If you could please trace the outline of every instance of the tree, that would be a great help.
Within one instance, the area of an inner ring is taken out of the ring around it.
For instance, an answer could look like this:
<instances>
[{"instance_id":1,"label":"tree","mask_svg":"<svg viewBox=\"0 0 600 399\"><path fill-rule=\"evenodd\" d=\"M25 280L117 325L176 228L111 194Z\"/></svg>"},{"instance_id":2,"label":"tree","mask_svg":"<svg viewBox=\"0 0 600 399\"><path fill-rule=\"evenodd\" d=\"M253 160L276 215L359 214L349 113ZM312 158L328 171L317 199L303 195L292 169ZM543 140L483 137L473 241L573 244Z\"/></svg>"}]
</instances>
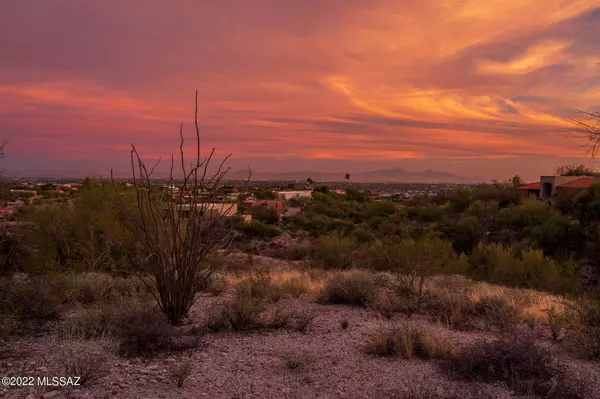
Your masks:
<instances>
[{"instance_id":1,"label":"tree","mask_svg":"<svg viewBox=\"0 0 600 399\"><path fill-rule=\"evenodd\" d=\"M196 136L196 159L187 167L184 152L183 124L180 125L180 154L177 168L184 178L180 188L181 192L190 192L190 200L187 204L182 196L174 195L174 172L176 168L175 157L171 156L170 172L166 190L161 190L153 183L152 175L160 160L150 169L143 162L135 146L131 145L130 159L133 179L133 188L136 204L133 210L125 206L111 170L111 180L117 196L118 211L122 213L121 221L133 234L145 256L140 259L141 271L146 271L153 275L156 285L148 287L163 312L171 323L180 324L187 315L194 302L197 288L205 285L219 265L215 260L217 250L225 248L230 244L233 238L233 229L225 222L225 218L231 210L232 206L216 216L210 207L218 193L221 182L229 170L223 167L230 155L224 158L214 172L209 171L215 148L205 159L201 157L201 143L198 122L198 94L196 90L194 123ZM182 214L184 209L189 217Z\"/></svg>"},{"instance_id":2,"label":"tree","mask_svg":"<svg viewBox=\"0 0 600 399\"><path fill-rule=\"evenodd\" d=\"M513 188L517 188L521 187L524 183L521 177L517 175L515 175L511 180L511 185Z\"/></svg>"},{"instance_id":3,"label":"tree","mask_svg":"<svg viewBox=\"0 0 600 399\"><path fill-rule=\"evenodd\" d=\"M560 176L593 176L597 173L595 169L589 167L582 164L577 165L575 164L568 164L566 165L562 165L558 166L555 170L555 175Z\"/></svg>"},{"instance_id":4,"label":"tree","mask_svg":"<svg viewBox=\"0 0 600 399\"><path fill-rule=\"evenodd\" d=\"M586 121L571 119L571 121L574 125L575 132L580 133L579 137L587 140L587 143L583 145L592 159L595 158L600 148L600 112L587 112L583 111L581 112L587 119Z\"/></svg>"}]
</instances>

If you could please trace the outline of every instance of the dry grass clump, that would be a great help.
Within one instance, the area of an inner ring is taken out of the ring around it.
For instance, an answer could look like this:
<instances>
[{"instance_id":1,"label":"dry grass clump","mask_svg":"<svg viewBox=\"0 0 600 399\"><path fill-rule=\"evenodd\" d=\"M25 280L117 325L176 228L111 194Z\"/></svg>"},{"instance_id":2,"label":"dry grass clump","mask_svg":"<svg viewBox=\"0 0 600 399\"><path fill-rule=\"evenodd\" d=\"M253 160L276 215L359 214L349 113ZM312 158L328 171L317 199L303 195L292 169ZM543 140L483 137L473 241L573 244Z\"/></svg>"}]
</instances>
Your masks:
<instances>
[{"instance_id":1,"label":"dry grass clump","mask_svg":"<svg viewBox=\"0 0 600 399\"><path fill-rule=\"evenodd\" d=\"M260 318L266 307L265 303L257 299L245 298L236 297L236 298L225 303L224 305L215 307L209 311L207 319L205 323L208 328L213 331L229 330L240 331L249 330L262 327L264 322Z\"/></svg>"},{"instance_id":2,"label":"dry grass clump","mask_svg":"<svg viewBox=\"0 0 600 399\"><path fill-rule=\"evenodd\" d=\"M169 366L167 370L169 376L174 383L179 387L183 387L185 381L191 373L192 369L192 364L191 359L187 359L181 360Z\"/></svg>"},{"instance_id":3,"label":"dry grass clump","mask_svg":"<svg viewBox=\"0 0 600 399\"><path fill-rule=\"evenodd\" d=\"M116 351L117 344L114 340L102 339L84 341L69 341L62 344L59 348L60 358L65 376L76 376L80 377L79 383L83 385L87 385L95 382L108 375L110 369L109 362L111 357Z\"/></svg>"},{"instance_id":4,"label":"dry grass clump","mask_svg":"<svg viewBox=\"0 0 600 399\"><path fill-rule=\"evenodd\" d=\"M392 318L395 313L400 311L404 308L402 308L400 300L396 294L388 289L385 288L377 290L370 300L367 306L377 314L382 317L388 319Z\"/></svg>"},{"instance_id":5,"label":"dry grass clump","mask_svg":"<svg viewBox=\"0 0 600 399\"><path fill-rule=\"evenodd\" d=\"M526 335L515 335L490 342L476 344L450 357L448 362L442 366L445 371L449 371L454 378L488 382L499 382L504 383L512 390L522 394L535 395L547 395L556 389L556 379L560 376L561 368L549 350L537 343L533 337Z\"/></svg>"},{"instance_id":6,"label":"dry grass clump","mask_svg":"<svg viewBox=\"0 0 600 399\"><path fill-rule=\"evenodd\" d=\"M377 293L378 287L372 273L361 270L351 270L353 271L335 272L328 276L322 289L317 299L318 302L324 304L342 304L358 306L367 306Z\"/></svg>"},{"instance_id":7,"label":"dry grass clump","mask_svg":"<svg viewBox=\"0 0 600 399\"><path fill-rule=\"evenodd\" d=\"M447 292L436 296L429 309L435 319L450 328L457 330L468 330L475 327L475 305L470 299L468 290L461 292Z\"/></svg>"},{"instance_id":8,"label":"dry grass clump","mask_svg":"<svg viewBox=\"0 0 600 399\"><path fill-rule=\"evenodd\" d=\"M146 293L146 288L143 282L138 278L132 278L114 277L104 273L89 272L79 274L72 276L71 299L76 302L84 304L89 304L124 297L140 296Z\"/></svg>"},{"instance_id":9,"label":"dry grass clump","mask_svg":"<svg viewBox=\"0 0 600 399\"><path fill-rule=\"evenodd\" d=\"M62 320L59 326L59 331L62 336L66 338L86 339L99 338L114 335L118 317L118 313L123 311L123 304L104 302L102 303L96 303L90 306L76 309L74 313ZM125 306L130 307L138 306L138 302L132 302Z\"/></svg>"},{"instance_id":10,"label":"dry grass clump","mask_svg":"<svg viewBox=\"0 0 600 399\"><path fill-rule=\"evenodd\" d=\"M272 281L272 277L269 273L261 271L254 271L254 272L242 279L236 287L236 292L238 297L253 300L269 302L273 303L279 301L283 296L283 292L280 286Z\"/></svg>"},{"instance_id":11,"label":"dry grass clump","mask_svg":"<svg viewBox=\"0 0 600 399\"><path fill-rule=\"evenodd\" d=\"M311 289L310 282L307 277L292 277L286 280L281 284L281 288L285 294L290 296L293 298L298 299L310 293Z\"/></svg>"},{"instance_id":12,"label":"dry grass clump","mask_svg":"<svg viewBox=\"0 0 600 399\"><path fill-rule=\"evenodd\" d=\"M376 332L364 348L365 353L378 356L395 357L401 357L405 359L411 359L415 357L425 359L444 358L452 354L453 350L452 343L447 339L439 335L416 328L404 328L397 327L389 329L382 329Z\"/></svg>"},{"instance_id":13,"label":"dry grass clump","mask_svg":"<svg viewBox=\"0 0 600 399\"><path fill-rule=\"evenodd\" d=\"M243 331L266 328L278 329L282 328L294 330L300 332L305 332L308 328L316 316L316 313L310 310L287 306L282 304L268 309L265 302L253 299L238 297L221 306L213 308L209 313L206 323L206 327L213 331L231 330L236 331Z\"/></svg>"},{"instance_id":14,"label":"dry grass clump","mask_svg":"<svg viewBox=\"0 0 600 399\"><path fill-rule=\"evenodd\" d=\"M314 361L313 357L307 352L293 352L283 352L277 355L289 370L294 370L304 368L309 365Z\"/></svg>"}]
</instances>

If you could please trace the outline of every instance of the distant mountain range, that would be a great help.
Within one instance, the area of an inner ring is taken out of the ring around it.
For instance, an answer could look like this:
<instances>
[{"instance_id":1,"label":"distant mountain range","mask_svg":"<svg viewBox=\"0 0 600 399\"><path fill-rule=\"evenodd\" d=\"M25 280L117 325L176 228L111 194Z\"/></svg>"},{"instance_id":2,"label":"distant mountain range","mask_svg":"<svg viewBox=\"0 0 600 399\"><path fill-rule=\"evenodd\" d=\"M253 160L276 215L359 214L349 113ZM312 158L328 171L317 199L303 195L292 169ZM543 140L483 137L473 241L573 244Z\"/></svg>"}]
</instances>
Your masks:
<instances>
[{"instance_id":1,"label":"distant mountain range","mask_svg":"<svg viewBox=\"0 0 600 399\"><path fill-rule=\"evenodd\" d=\"M419 172L412 172L399 167L394 168L377 170L350 174L350 182L394 182L399 183L403 182L412 183L465 183L474 181L472 179L450 173L431 170L427 170ZM334 182L344 181L345 173L318 172L312 171L280 172L282 173L253 171L251 180L261 180L304 181L309 177L315 181ZM248 170L239 170L228 173L226 178L232 180L243 180L248 178Z\"/></svg>"}]
</instances>

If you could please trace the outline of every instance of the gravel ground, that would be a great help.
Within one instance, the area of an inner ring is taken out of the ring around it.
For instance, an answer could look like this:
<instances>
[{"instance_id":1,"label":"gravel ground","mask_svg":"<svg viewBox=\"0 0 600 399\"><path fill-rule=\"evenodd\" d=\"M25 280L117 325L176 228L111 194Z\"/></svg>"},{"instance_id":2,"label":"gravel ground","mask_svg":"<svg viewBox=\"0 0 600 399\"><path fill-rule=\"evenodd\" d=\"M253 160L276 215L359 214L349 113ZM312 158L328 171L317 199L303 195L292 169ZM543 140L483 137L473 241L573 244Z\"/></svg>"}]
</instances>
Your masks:
<instances>
[{"instance_id":1,"label":"gravel ground","mask_svg":"<svg viewBox=\"0 0 600 399\"><path fill-rule=\"evenodd\" d=\"M317 315L306 333L283 330L239 333L223 332L205 334L202 345L191 353L192 373L180 389L168 378L167 367L186 354L160 356L148 362L115 358L108 376L92 385L75 389L62 388L53 390L48 388L0 390L0 395L9 398L205 398L434 398L509 398L509 392L502 388L452 381L438 371L436 361L385 359L365 355L361 350L370 335L380 327L392 324L403 325L407 324L424 325L449 336L457 347L488 338L484 333L450 331L416 316L409 320L399 315L390 321L378 318L374 313L364 309L342 306L324 306L305 301L290 301L287 306L296 306L313 310ZM24 375L52 375L52 346L47 336L10 342L0 347L3 370L21 370ZM600 369L592 363L569 361L569 373L575 383L589 386L588 398L600 398ZM199 323L204 316L202 309L224 299L218 298L202 298L193 309L192 318ZM290 370L285 361L290 358L298 359L299 367ZM342 330L340 322L344 319L349 320L349 327Z\"/></svg>"}]
</instances>

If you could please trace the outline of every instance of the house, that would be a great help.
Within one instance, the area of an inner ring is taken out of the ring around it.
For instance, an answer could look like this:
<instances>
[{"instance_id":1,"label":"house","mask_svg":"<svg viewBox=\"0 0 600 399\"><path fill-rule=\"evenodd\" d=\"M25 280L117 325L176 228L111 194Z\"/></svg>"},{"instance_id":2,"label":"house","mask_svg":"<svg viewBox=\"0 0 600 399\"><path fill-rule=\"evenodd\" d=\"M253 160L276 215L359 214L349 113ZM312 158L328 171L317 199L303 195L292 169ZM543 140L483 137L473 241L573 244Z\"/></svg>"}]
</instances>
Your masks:
<instances>
[{"instance_id":1,"label":"house","mask_svg":"<svg viewBox=\"0 0 600 399\"><path fill-rule=\"evenodd\" d=\"M209 216L209 217L213 216L230 217L236 215L238 210L238 205L234 203L202 203L196 205L196 211L203 215ZM181 204L179 211L180 215L185 218L189 217L192 208L192 204Z\"/></svg>"},{"instance_id":2,"label":"house","mask_svg":"<svg viewBox=\"0 0 600 399\"><path fill-rule=\"evenodd\" d=\"M278 200L287 200L285 201L295 198L312 198L312 190L301 190L297 191L282 191L276 192Z\"/></svg>"},{"instance_id":3,"label":"house","mask_svg":"<svg viewBox=\"0 0 600 399\"><path fill-rule=\"evenodd\" d=\"M249 200L247 199L241 203L249 209L260 206L266 207L275 211L279 214L284 212L286 208L286 202L283 200Z\"/></svg>"},{"instance_id":4,"label":"house","mask_svg":"<svg viewBox=\"0 0 600 399\"><path fill-rule=\"evenodd\" d=\"M519 189L525 190L530 194L535 195L538 199L547 200L561 193L568 194L573 194L586 189L596 183L600 182L600 175L595 176L541 176L539 182L522 185Z\"/></svg>"}]
</instances>

